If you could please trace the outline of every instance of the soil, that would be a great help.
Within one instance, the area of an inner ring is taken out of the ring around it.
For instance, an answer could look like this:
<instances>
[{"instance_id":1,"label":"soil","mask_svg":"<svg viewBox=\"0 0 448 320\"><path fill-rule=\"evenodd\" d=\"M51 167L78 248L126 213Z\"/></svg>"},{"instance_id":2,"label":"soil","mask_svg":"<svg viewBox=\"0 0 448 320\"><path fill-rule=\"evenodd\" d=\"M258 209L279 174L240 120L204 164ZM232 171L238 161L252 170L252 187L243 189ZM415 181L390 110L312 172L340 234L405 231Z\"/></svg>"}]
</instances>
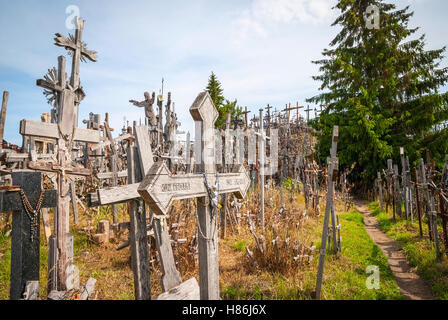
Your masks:
<instances>
[{"instance_id":1,"label":"soil","mask_svg":"<svg viewBox=\"0 0 448 320\"><path fill-rule=\"evenodd\" d=\"M396 279L396 281L401 291L406 299L417 300L433 300L438 299L433 294L429 285L410 267L404 254L400 249L397 242L387 237L385 233L380 230L377 220L371 213L367 207L366 204L360 201L356 201L355 203L358 210L364 217L365 228L372 240L377 244L387 257L391 269Z\"/></svg>"}]
</instances>

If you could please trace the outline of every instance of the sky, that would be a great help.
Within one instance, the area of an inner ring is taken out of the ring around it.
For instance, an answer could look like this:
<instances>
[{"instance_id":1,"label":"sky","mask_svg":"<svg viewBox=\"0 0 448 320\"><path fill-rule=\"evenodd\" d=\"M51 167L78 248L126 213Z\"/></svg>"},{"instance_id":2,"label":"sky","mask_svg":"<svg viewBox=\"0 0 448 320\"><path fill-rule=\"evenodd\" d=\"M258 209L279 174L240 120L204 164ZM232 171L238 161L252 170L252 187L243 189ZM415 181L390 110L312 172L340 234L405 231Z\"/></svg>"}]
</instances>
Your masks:
<instances>
[{"instance_id":1,"label":"sky","mask_svg":"<svg viewBox=\"0 0 448 320\"><path fill-rule=\"evenodd\" d=\"M249 108L251 117L268 104L280 110L288 103L306 105L305 99L318 94L319 83L311 78L318 73L318 69L311 61L320 59L323 51L340 29L330 26L339 12L332 10L336 0L172 0L165 1L141 0L127 1L105 0L60 1L48 0L0 0L0 91L10 91L6 120L4 139L20 146L19 121L23 119L40 120L40 113L51 111L40 87L36 87L36 80L42 78L49 68L57 66L57 57L64 54L67 58L67 71L70 72L71 60L65 49L55 46L53 40L55 32L66 36L74 31L69 28L76 9L86 22L83 37L88 49L98 51L98 61L81 64L80 78L86 95L80 106L79 127L85 127L81 120L88 118L89 112L100 113L103 121L105 112L109 113L110 122L116 136L126 121L144 121L144 111L127 102L131 99L142 100L144 91L160 93L162 77L164 80L164 93L171 92L182 130L193 132L194 123L188 110L197 95L205 89L212 70L221 82L225 98L231 100L237 99L240 106ZM448 8L448 0L389 0L401 8L408 4L414 13L410 27L420 26L420 33L426 33L426 48L430 50L448 45L445 33L448 26L445 16ZM448 65L445 59L441 65Z\"/></svg>"}]
</instances>

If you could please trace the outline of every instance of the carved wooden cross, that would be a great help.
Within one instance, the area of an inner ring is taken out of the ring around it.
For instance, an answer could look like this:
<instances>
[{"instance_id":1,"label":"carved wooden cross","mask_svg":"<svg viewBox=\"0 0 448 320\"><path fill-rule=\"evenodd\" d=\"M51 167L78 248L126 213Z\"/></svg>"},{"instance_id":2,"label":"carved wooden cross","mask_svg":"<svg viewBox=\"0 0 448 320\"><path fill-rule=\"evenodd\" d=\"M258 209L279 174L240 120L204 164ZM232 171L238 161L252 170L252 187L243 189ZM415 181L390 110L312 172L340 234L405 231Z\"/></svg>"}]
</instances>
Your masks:
<instances>
[{"instance_id":1,"label":"carved wooden cross","mask_svg":"<svg viewBox=\"0 0 448 320\"><path fill-rule=\"evenodd\" d=\"M13 185L19 188L10 188L5 191L0 191L0 212L9 211L13 211L11 249L11 267L10 300L16 300L21 299L28 281L36 281L38 289L40 262L40 214L38 213L36 217L35 226L37 226L36 233L31 239L31 221L28 216L19 191L21 187L32 208L36 208L41 192L41 173L37 172L23 171L17 171L12 173L12 181ZM57 197L56 190L45 190L42 199L41 208L46 208L55 207L57 202Z\"/></svg>"},{"instance_id":2,"label":"carved wooden cross","mask_svg":"<svg viewBox=\"0 0 448 320\"><path fill-rule=\"evenodd\" d=\"M70 55L72 55L72 66L70 82L71 89L76 95L76 99L74 105L73 115L74 115L75 126L77 127L78 121L78 107L80 102L85 96L80 83L80 61L86 61L86 58L93 62L97 62L97 52L86 48L86 44L82 40L82 32L85 25L85 21L78 17L75 20L76 29L74 37L70 34L68 39L58 33L55 34L55 45L62 47L68 50Z\"/></svg>"},{"instance_id":3,"label":"carved wooden cross","mask_svg":"<svg viewBox=\"0 0 448 320\"><path fill-rule=\"evenodd\" d=\"M31 136L51 138L57 140L57 148L56 157L49 161L32 161L28 163L28 168L35 170L57 173L57 184L58 198L57 215L55 215L55 225L56 237L52 236L50 240L50 246L54 251L50 256L57 259L57 266L51 266L51 270L49 283L52 289L58 288L59 290L63 290L67 289L66 274L67 267L72 264L70 255L72 250L69 248L67 254L67 243L72 243L72 236L69 232L69 218L70 182L66 179L75 176L87 176L91 174L91 170L72 166L70 153L74 142L78 141L90 143L97 143L101 140L99 131L80 128L76 128L75 123L75 92L67 88L65 76L65 57L61 56L58 59L58 66L57 77L47 77L43 80L37 80L37 85L54 92L55 98L58 104L58 114L57 123L47 123L28 120L22 120L20 123L20 133L24 136ZM55 263L54 259L50 264Z\"/></svg>"},{"instance_id":4,"label":"carved wooden cross","mask_svg":"<svg viewBox=\"0 0 448 320\"><path fill-rule=\"evenodd\" d=\"M195 152L196 174L173 176L169 174L166 165L159 163L154 164L141 183L138 189L139 194L143 197L151 209L161 215L165 214L173 200L177 199L198 198L199 205L197 206L199 239L198 243L199 253L200 299L215 300L220 298L219 290L218 237L217 227L217 205L214 190L210 189L216 186L220 193L235 193L239 198L244 198L250 183L249 178L244 168L239 168L233 173L226 173L217 175L215 160L215 138L214 125L218 116L218 112L208 92L202 92L197 97L190 108L190 112L195 122Z\"/></svg>"}]
</instances>

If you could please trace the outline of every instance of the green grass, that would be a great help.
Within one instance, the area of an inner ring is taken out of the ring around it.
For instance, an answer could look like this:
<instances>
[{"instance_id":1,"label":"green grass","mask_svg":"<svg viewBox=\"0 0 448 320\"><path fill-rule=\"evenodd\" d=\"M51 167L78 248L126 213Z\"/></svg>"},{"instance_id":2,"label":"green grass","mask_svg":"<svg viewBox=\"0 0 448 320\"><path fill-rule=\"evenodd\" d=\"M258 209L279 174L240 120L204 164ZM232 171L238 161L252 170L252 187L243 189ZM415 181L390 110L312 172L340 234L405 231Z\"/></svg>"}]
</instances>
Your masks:
<instances>
[{"instance_id":1,"label":"green grass","mask_svg":"<svg viewBox=\"0 0 448 320\"><path fill-rule=\"evenodd\" d=\"M237 251L241 251L242 253L245 249L245 244L244 240L240 240L235 243L234 248Z\"/></svg>"},{"instance_id":2,"label":"green grass","mask_svg":"<svg viewBox=\"0 0 448 320\"><path fill-rule=\"evenodd\" d=\"M401 293L390 268L386 257L379 248L370 238L365 229L363 217L357 210L348 213L340 214L342 245L342 252L336 255L327 251L321 297L326 300L383 300L404 299ZM227 285L221 282L221 295L223 299L237 299L258 300L262 299L279 300L293 300L297 299L308 300L312 299L315 290L318 259L323 219L323 214L318 223L314 222L310 228L300 231L312 234L312 238L318 249L314 250L314 258L309 265L304 265L295 275L286 277L284 274L258 271L255 279L243 281L237 281ZM367 288L366 281L370 274L366 274L366 268L373 265L378 267L380 272L380 286L379 290ZM235 249L240 245L236 243L232 245Z\"/></svg>"},{"instance_id":3,"label":"green grass","mask_svg":"<svg viewBox=\"0 0 448 320\"><path fill-rule=\"evenodd\" d=\"M0 300L5 300L9 299L10 278L11 262L11 239L10 235L6 236L4 232L0 230ZM46 292L47 280L47 267L48 255L44 237L41 237L40 250L40 281L41 295Z\"/></svg>"},{"instance_id":4,"label":"green grass","mask_svg":"<svg viewBox=\"0 0 448 320\"><path fill-rule=\"evenodd\" d=\"M423 278L427 280L431 286L433 293L441 299L448 300L448 257L445 255L438 259L433 245L428 238L428 227L426 223L422 223L424 237L420 237L419 230L418 221L411 222L399 217L395 220L383 210L381 210L377 202L373 202L369 204L369 208L376 217L380 227L389 237L397 241L400 247L404 252L410 265L416 268L417 273ZM443 244L440 242L441 252L445 250Z\"/></svg>"},{"instance_id":5,"label":"green grass","mask_svg":"<svg viewBox=\"0 0 448 320\"><path fill-rule=\"evenodd\" d=\"M324 275L324 281L322 289L322 296L326 299L349 300L368 300L391 299L404 299L398 287L386 257L375 243L370 238L365 229L363 217L356 209L351 212L339 215L341 225L342 251L339 255L327 254ZM366 271L367 266L377 266L380 273L380 285L379 289L368 289L366 285L366 281L369 275Z\"/></svg>"}]
</instances>

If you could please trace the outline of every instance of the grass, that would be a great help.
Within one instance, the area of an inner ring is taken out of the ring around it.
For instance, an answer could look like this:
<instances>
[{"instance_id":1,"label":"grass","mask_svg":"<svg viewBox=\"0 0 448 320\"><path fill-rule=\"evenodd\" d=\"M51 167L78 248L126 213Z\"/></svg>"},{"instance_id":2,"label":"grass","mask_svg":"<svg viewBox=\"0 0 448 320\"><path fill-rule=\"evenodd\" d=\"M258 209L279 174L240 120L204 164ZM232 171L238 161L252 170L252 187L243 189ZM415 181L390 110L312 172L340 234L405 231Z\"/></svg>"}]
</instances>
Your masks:
<instances>
[{"instance_id":1,"label":"grass","mask_svg":"<svg viewBox=\"0 0 448 320\"><path fill-rule=\"evenodd\" d=\"M276 231L283 249L288 233L290 237L290 247L295 243L310 248L314 242L317 248L313 251L314 260L299 264L293 261L293 255L285 250L280 256L280 261L272 260L261 268L254 268L246 255L246 247L254 251L254 239L249 230L246 218L242 220L240 230L229 228L225 239L219 239L220 286L222 299L247 299L251 300L272 299L284 300L301 299L312 299L315 288L317 267L323 216L317 217L308 210L307 216L302 215L304 208L304 200L302 194L294 194L291 202L289 191L284 192L285 206L285 214L279 216L280 202L280 193L278 188L267 190L267 197L273 200L265 206L266 226L278 225ZM402 299L384 255L370 239L364 229L362 216L356 211L344 213L342 204L336 204L336 211L340 216L343 249L339 255L327 254L322 292L322 299ZM116 252L115 247L127 239L127 231L111 243L99 246L93 243L90 236L81 231L83 227L105 219L112 221L110 210L100 209L99 212L80 212L80 224L71 228L74 238L74 261L80 272L80 284L85 283L90 276L96 279L96 299L134 300L134 289L130 258L130 247ZM178 246L174 253L183 281L195 276L199 281L197 259L188 253L189 245L196 230L196 218L194 214L194 202L187 208L183 202L178 202L175 211L185 223L186 227L180 229L179 238L187 238L187 243ZM0 299L9 299L10 260L10 237L5 234L6 228L0 229L0 259ZM379 266L381 286L379 290L370 290L366 288L366 269L370 264ZM41 237L41 296L46 297L47 260L47 246L42 232ZM161 272L159 264L154 262L150 276L152 297L161 293ZM259 207L256 193L249 192L248 200L240 211L244 215L247 211L257 214ZM269 254L272 258L274 254L271 242L273 235L270 229L265 235ZM125 206L121 210L120 221L127 221ZM154 259L155 246L151 245L151 259ZM320 203L322 213L324 204Z\"/></svg>"},{"instance_id":2,"label":"grass","mask_svg":"<svg viewBox=\"0 0 448 320\"><path fill-rule=\"evenodd\" d=\"M375 243L370 238L365 230L363 217L356 209L348 213L340 214L342 245L342 252L338 255L329 255L326 261L325 270L326 277L323 287L323 296L327 299L360 300L397 299L404 299L396 283L386 257ZM380 285L379 289L367 289L366 282L368 275L365 270L369 266L377 266L380 273Z\"/></svg>"},{"instance_id":3,"label":"grass","mask_svg":"<svg viewBox=\"0 0 448 320\"><path fill-rule=\"evenodd\" d=\"M348 213L340 213L342 244L342 252L337 255L327 253L325 267L321 298L329 300L366 300L389 299L404 299L396 283L385 256L379 248L370 238L365 230L362 214L355 210ZM265 269L252 267L244 252L234 249L240 246L241 238L245 240L246 246L253 247L253 238L246 234L242 234L223 240L220 244L221 294L223 299L279 299L284 300L303 299L307 300L312 299L315 288L318 259L318 250L315 250L314 259L308 264L302 265L293 272L272 272L272 265ZM299 239L311 239L319 249L323 219L323 215L318 218L311 217L302 221L299 230ZM371 265L378 266L380 273L380 288L376 290L366 288L366 281L369 276L366 272L366 268ZM293 204L287 202L287 210L292 209L288 206L300 207L304 197L298 196ZM233 253L234 258L229 257L229 253ZM344 206L340 204L339 209ZM269 215L269 211L265 213Z\"/></svg>"},{"instance_id":4,"label":"grass","mask_svg":"<svg viewBox=\"0 0 448 320\"><path fill-rule=\"evenodd\" d=\"M411 222L405 219L399 217L394 221L392 217L382 210L377 202L373 202L369 204L369 208L376 217L380 227L389 237L397 241L400 247L404 252L410 265L416 269L416 271L420 276L428 281L434 294L441 299L448 300L448 259L445 254L441 258L437 258L434 246L430 241L428 237L428 226L424 223L422 224L424 237L420 237L419 230L417 221ZM440 243L442 253L445 250L443 244L444 243Z\"/></svg>"}]
</instances>

